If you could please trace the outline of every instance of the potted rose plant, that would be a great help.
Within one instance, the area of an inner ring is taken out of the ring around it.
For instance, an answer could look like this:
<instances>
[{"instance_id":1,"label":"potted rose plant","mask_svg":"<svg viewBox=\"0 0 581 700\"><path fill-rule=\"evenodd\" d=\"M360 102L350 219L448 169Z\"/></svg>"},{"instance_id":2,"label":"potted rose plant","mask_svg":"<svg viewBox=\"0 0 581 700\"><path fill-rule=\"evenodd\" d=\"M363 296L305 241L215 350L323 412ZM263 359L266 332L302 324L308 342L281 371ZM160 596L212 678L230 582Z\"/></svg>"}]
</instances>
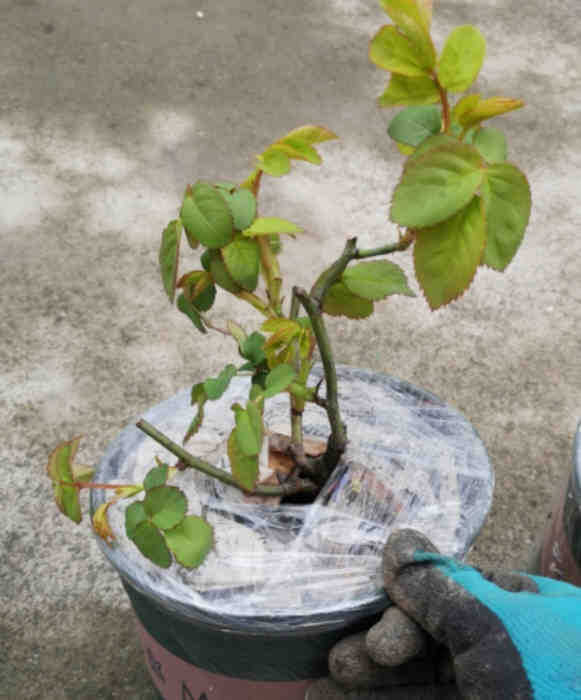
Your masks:
<instances>
[{"instance_id":1,"label":"potted rose plant","mask_svg":"<svg viewBox=\"0 0 581 700\"><path fill-rule=\"evenodd\" d=\"M200 180L186 188L178 216L163 230L159 255L162 283L169 298L203 336L212 330L230 336L240 360L228 362L218 375L195 383L187 395L194 412L183 422L184 396L155 409L116 441L97 470L76 464L78 438L60 444L49 457L48 472L59 509L76 523L81 522L80 490L91 489L93 526L103 549L120 573L141 624L152 677L163 698L300 698L308 679L324 673L326 651L347 628L365 624L384 605L380 595L339 615L336 609L302 625L296 620L305 597L285 607L286 599L296 598L279 566L268 565L268 584L253 571L244 580L219 584L223 602L257 600L265 616L230 606L212 618L204 604L218 601L217 588L202 583L196 605L178 600L174 588L183 592L184 570L206 570L215 550L223 545L221 526L235 539L227 557L234 557L240 528L269 518L268 536L279 537L275 556L293 548L297 533L308 532L309 544L286 569L310 567L313 538L333 542L318 559L345 554L336 528L348 539L351 529L370 531L368 511L353 518L345 510L328 530L314 528L303 504L316 503L322 509L343 499L347 482L351 501L364 498L383 522L393 521L419 500L419 490L405 498L379 479L375 470L347 456L368 395L378 391L378 405L388 404L394 394L409 401L407 410L437 430L439 441L448 439L440 412L454 413L471 455L478 451L479 439L461 416L427 392L391 379L336 367L325 316L342 316L359 321L373 314L375 304L392 295L415 296L402 269L387 257L413 248L415 276L431 310L457 300L470 285L481 264L502 272L516 253L527 225L532 202L525 175L507 160L506 140L498 129L482 126L486 120L522 106L522 100L466 94L479 74L485 56L485 39L472 25L454 28L438 56L431 35L431 2L424 0L381 0L392 23L381 28L370 43L370 60L393 75L379 102L382 107L404 106L391 122L387 132L407 158L392 197L390 219L400 228L397 240L372 249L360 248L355 237L347 241L341 255L320 273L310 289L284 287L279 259L283 237L302 235L299 224L258 212L259 194L265 178L286 176L294 160L320 164L319 145L337 137L327 128L311 125L298 127L266 148L243 183ZM218 324L210 314L217 295L226 294L253 307L262 320L251 332L233 320ZM147 436L148 449L159 446L178 458L173 467L149 451L142 477L131 482L122 466L134 462ZM219 419L226 430L210 451L196 452L196 440ZM287 433L275 431L269 403L282 406L290 418ZM169 569L181 575L154 599L151 586ZM278 619L260 605L265 584L280 605ZM313 435L305 416L326 415L330 431ZM149 568L142 574L123 563L126 553L143 558ZM460 545L466 548L482 523L489 500ZM185 245L197 259L193 267L182 270ZM458 474L460 508L467 493L465 474ZM282 678L276 667L291 656L293 668ZM385 425L374 430L397 436L400 427ZM347 552L366 553L359 539ZM171 415L169 431L157 426ZM402 466L389 456L387 470ZM168 433L181 430L181 443ZM318 354L323 369L314 366Z\"/></svg>"}]
</instances>

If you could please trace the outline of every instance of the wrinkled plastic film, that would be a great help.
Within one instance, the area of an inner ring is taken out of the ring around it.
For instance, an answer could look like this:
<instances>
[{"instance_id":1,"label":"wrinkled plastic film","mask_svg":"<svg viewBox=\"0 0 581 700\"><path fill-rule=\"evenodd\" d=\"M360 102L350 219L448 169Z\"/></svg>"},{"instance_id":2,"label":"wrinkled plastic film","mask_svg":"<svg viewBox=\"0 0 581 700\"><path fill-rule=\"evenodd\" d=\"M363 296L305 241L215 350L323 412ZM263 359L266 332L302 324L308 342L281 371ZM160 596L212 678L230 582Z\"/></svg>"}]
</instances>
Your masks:
<instances>
[{"instance_id":1,"label":"wrinkled plastic film","mask_svg":"<svg viewBox=\"0 0 581 700\"><path fill-rule=\"evenodd\" d=\"M170 481L187 493L190 514L203 515L214 527L216 545L200 568L191 571L175 563L163 571L144 558L124 533L124 514L130 498L108 508L109 520L116 538L112 547L99 543L119 573L147 594L154 595L183 614L189 606L212 615L271 616L317 615L367 605L382 596L381 551L391 530L409 526L425 532L443 553L463 557L480 529L491 504L494 478L487 452L471 425L461 414L432 395L393 378L362 370L340 367L339 371L340 405L348 430L349 444L345 456L312 506L251 504L242 492L188 468ZM99 467L98 478L123 483L141 482L158 457L171 464L176 458L132 425L125 429L109 449ZM203 427L188 445L189 451L227 470L226 442L233 425L232 403L246 401L249 379L235 378L219 402L207 402ZM179 444L192 418L189 390L151 409L144 417ZM288 397L283 395L267 401L264 420L269 430L282 432L289 424ZM329 431L326 413L321 408L308 403L304 419L305 433L309 438L326 440ZM93 511L106 497L101 490L92 494Z\"/></svg>"}]
</instances>

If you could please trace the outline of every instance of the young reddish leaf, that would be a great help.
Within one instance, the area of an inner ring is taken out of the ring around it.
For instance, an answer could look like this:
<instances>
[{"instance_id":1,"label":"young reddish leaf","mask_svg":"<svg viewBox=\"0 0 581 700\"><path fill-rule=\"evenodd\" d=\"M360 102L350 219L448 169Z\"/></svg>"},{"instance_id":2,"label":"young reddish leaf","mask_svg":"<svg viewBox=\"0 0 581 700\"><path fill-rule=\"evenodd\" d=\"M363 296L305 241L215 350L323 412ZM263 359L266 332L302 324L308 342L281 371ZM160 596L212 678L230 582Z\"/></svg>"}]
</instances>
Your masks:
<instances>
[{"instance_id":1,"label":"young reddish leaf","mask_svg":"<svg viewBox=\"0 0 581 700\"><path fill-rule=\"evenodd\" d=\"M198 311L208 311L213 305L216 295L216 290L210 273L206 271L196 270L182 276L178 282L177 287L182 287L184 295L189 303L193 305Z\"/></svg>"},{"instance_id":2,"label":"young reddish leaf","mask_svg":"<svg viewBox=\"0 0 581 700\"><path fill-rule=\"evenodd\" d=\"M243 409L239 404L235 404L231 407L235 414L236 428L235 432L238 446L243 455L247 457L252 457L259 454L262 446L262 436L261 431L253 418L249 414L248 410Z\"/></svg>"},{"instance_id":3,"label":"young reddish leaf","mask_svg":"<svg viewBox=\"0 0 581 700\"><path fill-rule=\"evenodd\" d=\"M475 196L467 206L452 217L436 226L420 231L414 246L414 260L416 276L431 309L434 310L458 298L470 286L477 268L481 261L486 241L486 227L483 202L480 197Z\"/></svg>"},{"instance_id":4,"label":"young reddish leaf","mask_svg":"<svg viewBox=\"0 0 581 700\"><path fill-rule=\"evenodd\" d=\"M145 557L161 568L168 569L171 563L171 555L162 534L154 524L147 520L140 523L135 529L131 538L134 543Z\"/></svg>"},{"instance_id":5,"label":"young reddish leaf","mask_svg":"<svg viewBox=\"0 0 581 700\"><path fill-rule=\"evenodd\" d=\"M171 302L173 303L175 295L178 265L179 249L182 230L182 223L178 219L169 223L163 232L161 242L159 254L159 259L161 275L164 288Z\"/></svg>"},{"instance_id":6,"label":"young reddish leaf","mask_svg":"<svg viewBox=\"0 0 581 700\"><path fill-rule=\"evenodd\" d=\"M272 370L269 373L266 378L264 397L269 398L287 389L296 377L296 372L293 367L287 364L280 364Z\"/></svg>"},{"instance_id":7,"label":"young reddish leaf","mask_svg":"<svg viewBox=\"0 0 581 700\"><path fill-rule=\"evenodd\" d=\"M230 193L225 191L223 195L233 215L234 226L236 230L241 231L249 227L254 219L257 207L255 198L250 190L243 188Z\"/></svg>"},{"instance_id":8,"label":"young reddish leaf","mask_svg":"<svg viewBox=\"0 0 581 700\"><path fill-rule=\"evenodd\" d=\"M431 20L431 2L427 3L416 0L380 0L383 8L393 21L399 31L404 33L413 44L414 51L422 64L429 72L434 68L436 59L436 52L429 33Z\"/></svg>"},{"instance_id":9,"label":"young reddish leaf","mask_svg":"<svg viewBox=\"0 0 581 700\"><path fill-rule=\"evenodd\" d=\"M220 373L216 378L208 378L203 384L206 397L210 400L217 400L224 394L230 383L232 378L236 375L237 371L236 367L232 364L228 364Z\"/></svg>"},{"instance_id":10,"label":"young reddish leaf","mask_svg":"<svg viewBox=\"0 0 581 700\"><path fill-rule=\"evenodd\" d=\"M431 77L420 77L412 78L396 74L393 74L386 90L378 99L379 106L384 107L422 105L431 104L439 101L440 95L435 82Z\"/></svg>"},{"instance_id":11,"label":"young reddish leaf","mask_svg":"<svg viewBox=\"0 0 581 700\"><path fill-rule=\"evenodd\" d=\"M223 195L223 190L218 189L207 183L197 182L191 189L186 192L180 213L181 220L188 233L205 246L212 249L222 247L232 240L234 233L234 227L233 216Z\"/></svg>"},{"instance_id":12,"label":"young reddish leaf","mask_svg":"<svg viewBox=\"0 0 581 700\"><path fill-rule=\"evenodd\" d=\"M202 320L197 309L189 302L183 294L180 294L177 301L177 308L191 320L199 331L205 334L207 332Z\"/></svg>"},{"instance_id":13,"label":"young reddish leaf","mask_svg":"<svg viewBox=\"0 0 581 700\"><path fill-rule=\"evenodd\" d=\"M483 63L486 51L486 42L479 30L470 25L464 25L455 28L448 37L438 63L437 72L439 81L443 87L453 92L462 92L468 89L478 76Z\"/></svg>"},{"instance_id":14,"label":"young reddish leaf","mask_svg":"<svg viewBox=\"0 0 581 700\"><path fill-rule=\"evenodd\" d=\"M505 161L507 156L507 146L505 136L500 130L493 128L479 128L476 132L473 138L472 143L478 150L486 161L490 163L502 161Z\"/></svg>"},{"instance_id":15,"label":"young reddish leaf","mask_svg":"<svg viewBox=\"0 0 581 700\"><path fill-rule=\"evenodd\" d=\"M232 473L238 482L245 490L249 492L253 491L258 479L259 472L257 455L249 456L244 454L240 447L238 436L238 427L230 433L227 445L227 451L231 467Z\"/></svg>"},{"instance_id":16,"label":"young reddish leaf","mask_svg":"<svg viewBox=\"0 0 581 700\"><path fill-rule=\"evenodd\" d=\"M508 163L494 163L487 169L487 178L483 187L483 197L485 201L487 222L487 242L482 263L499 271L504 271L518 250L528 223L531 209L531 192L526 176L515 166Z\"/></svg>"},{"instance_id":17,"label":"young reddish leaf","mask_svg":"<svg viewBox=\"0 0 581 700\"><path fill-rule=\"evenodd\" d=\"M399 266L389 261L383 260L367 261L347 268L342 275L342 280L349 291L359 297L373 301L381 300L391 295L398 294L409 296L415 296L414 292L409 288L405 274Z\"/></svg>"},{"instance_id":18,"label":"young reddish leaf","mask_svg":"<svg viewBox=\"0 0 581 700\"><path fill-rule=\"evenodd\" d=\"M394 191L390 213L392 221L403 226L421 228L434 225L450 217L465 207L471 200L484 178L480 153L471 146L460 143L435 148L418 157L412 157L412 161L405 168L401 179Z\"/></svg>"},{"instance_id":19,"label":"young reddish leaf","mask_svg":"<svg viewBox=\"0 0 581 700\"><path fill-rule=\"evenodd\" d=\"M429 137L440 133L441 129L441 112L439 107L432 105L425 105L423 106L412 106L401 110L391 122L388 128L388 133L395 141L413 146L418 146Z\"/></svg>"},{"instance_id":20,"label":"young reddish leaf","mask_svg":"<svg viewBox=\"0 0 581 700\"><path fill-rule=\"evenodd\" d=\"M226 267L219 251L209 251L210 254L207 259L210 273L214 282L219 286L229 292L236 295L242 290L241 286L236 283L232 278Z\"/></svg>"},{"instance_id":21,"label":"young reddish leaf","mask_svg":"<svg viewBox=\"0 0 581 700\"><path fill-rule=\"evenodd\" d=\"M278 148L275 144L267 149L260 155L257 158L260 169L274 177L278 177L287 174L290 170L290 159L283 149Z\"/></svg>"},{"instance_id":22,"label":"young reddish leaf","mask_svg":"<svg viewBox=\"0 0 581 700\"><path fill-rule=\"evenodd\" d=\"M250 227L243 231L243 236L251 237L274 234L294 234L301 233L303 229L291 222L277 217L259 217L254 221Z\"/></svg>"},{"instance_id":23,"label":"young reddish leaf","mask_svg":"<svg viewBox=\"0 0 581 700\"><path fill-rule=\"evenodd\" d=\"M223 248L221 252L223 261L230 276L234 281L247 291L253 292L257 288L260 265L260 253L258 245L256 241L241 237L237 237L229 244Z\"/></svg>"},{"instance_id":24,"label":"young reddish leaf","mask_svg":"<svg viewBox=\"0 0 581 700\"><path fill-rule=\"evenodd\" d=\"M475 107L460 116L458 120L463 127L467 129L481 123L483 121L491 118L520 108L524 106L524 102L520 99L516 99L500 97L492 97L478 102Z\"/></svg>"},{"instance_id":25,"label":"young reddish leaf","mask_svg":"<svg viewBox=\"0 0 581 700\"><path fill-rule=\"evenodd\" d=\"M111 500L100 505L94 513L92 521L93 528L96 534L109 544L111 544L115 538L107 518L107 510L112 503Z\"/></svg>"},{"instance_id":26,"label":"young reddish leaf","mask_svg":"<svg viewBox=\"0 0 581 700\"><path fill-rule=\"evenodd\" d=\"M418 51L411 38L403 34L394 26L386 25L379 30L372 40L369 49L369 59L379 67L390 72L411 77L424 77L430 75L434 62L427 56Z\"/></svg>"},{"instance_id":27,"label":"young reddish leaf","mask_svg":"<svg viewBox=\"0 0 581 700\"><path fill-rule=\"evenodd\" d=\"M373 302L353 294L347 287L344 282L338 282L331 286L324 298L323 305L323 311L332 316L345 316L351 319L360 319L368 317L373 313L374 307Z\"/></svg>"},{"instance_id":28,"label":"young reddish leaf","mask_svg":"<svg viewBox=\"0 0 581 700\"><path fill-rule=\"evenodd\" d=\"M178 487L162 485L149 489L143 502L145 511L153 524L164 530L169 529L173 527L182 520L187 510L187 500L185 495Z\"/></svg>"},{"instance_id":29,"label":"young reddish leaf","mask_svg":"<svg viewBox=\"0 0 581 700\"><path fill-rule=\"evenodd\" d=\"M197 568L202 564L212 547L214 542L213 529L207 521L197 516L186 516L177 526L165 532L165 539L168 546L173 553L178 563L187 568Z\"/></svg>"}]
</instances>

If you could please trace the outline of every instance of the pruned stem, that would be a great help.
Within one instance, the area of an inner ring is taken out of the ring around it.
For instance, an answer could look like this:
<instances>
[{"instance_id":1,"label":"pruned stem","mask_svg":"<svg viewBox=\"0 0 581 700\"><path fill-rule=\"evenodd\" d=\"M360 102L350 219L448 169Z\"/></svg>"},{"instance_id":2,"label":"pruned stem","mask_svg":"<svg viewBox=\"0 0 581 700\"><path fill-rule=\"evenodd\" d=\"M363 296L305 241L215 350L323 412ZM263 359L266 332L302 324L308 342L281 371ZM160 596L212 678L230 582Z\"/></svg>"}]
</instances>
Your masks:
<instances>
[{"instance_id":1,"label":"pruned stem","mask_svg":"<svg viewBox=\"0 0 581 700\"><path fill-rule=\"evenodd\" d=\"M230 473L215 467L211 464L193 455L159 431L145 420L139 420L136 425L139 429L181 460L181 462L209 476L217 479L226 484L252 495L283 497L299 493L315 493L317 489L316 485L308 479L294 479L278 486L258 485L250 492L246 492Z\"/></svg>"}]
</instances>

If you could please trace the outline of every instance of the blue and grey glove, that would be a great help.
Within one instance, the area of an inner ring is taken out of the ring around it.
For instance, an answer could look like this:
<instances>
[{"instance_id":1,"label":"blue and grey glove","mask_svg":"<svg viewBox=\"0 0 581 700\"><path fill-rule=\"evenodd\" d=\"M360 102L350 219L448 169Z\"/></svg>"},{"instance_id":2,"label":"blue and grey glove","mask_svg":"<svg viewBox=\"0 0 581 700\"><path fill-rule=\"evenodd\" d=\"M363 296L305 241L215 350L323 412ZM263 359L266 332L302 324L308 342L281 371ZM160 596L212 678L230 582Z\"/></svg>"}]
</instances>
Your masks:
<instances>
[{"instance_id":1,"label":"blue and grey glove","mask_svg":"<svg viewBox=\"0 0 581 700\"><path fill-rule=\"evenodd\" d=\"M454 559L440 555L427 538L414 530L401 530L392 534L385 548L383 569L386 592L395 605L387 609L381 621L367 633L342 640L331 652L329 662L332 677L315 683L306 694L307 700L578 700L581 696L581 588L546 578L506 572L485 574Z\"/></svg>"}]
</instances>

